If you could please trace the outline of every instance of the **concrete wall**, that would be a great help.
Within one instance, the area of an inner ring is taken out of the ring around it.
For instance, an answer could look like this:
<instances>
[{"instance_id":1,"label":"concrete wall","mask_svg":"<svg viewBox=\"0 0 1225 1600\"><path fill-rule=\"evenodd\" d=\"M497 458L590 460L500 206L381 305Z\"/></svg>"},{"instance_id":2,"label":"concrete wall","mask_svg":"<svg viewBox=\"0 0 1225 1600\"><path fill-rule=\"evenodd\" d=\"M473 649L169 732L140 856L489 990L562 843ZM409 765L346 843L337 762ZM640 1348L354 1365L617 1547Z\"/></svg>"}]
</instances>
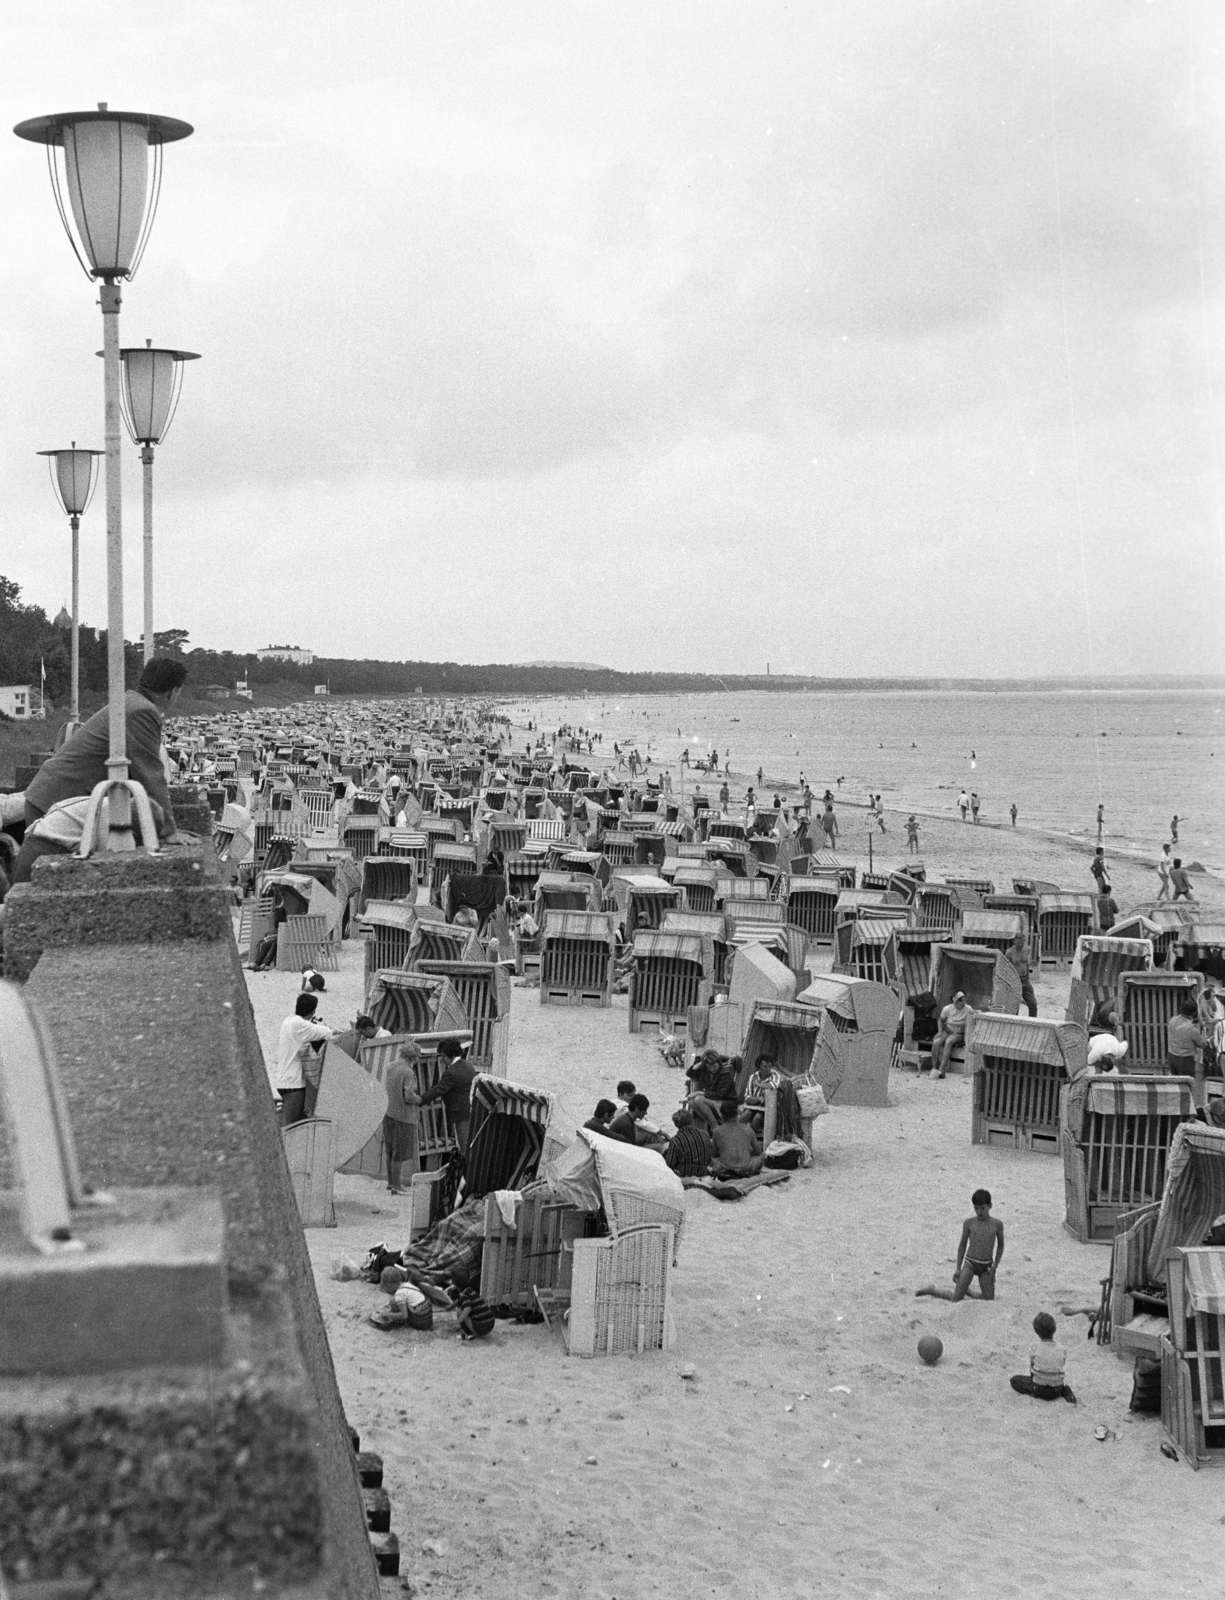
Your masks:
<instances>
[{"instance_id":1,"label":"concrete wall","mask_svg":"<svg viewBox=\"0 0 1225 1600\"><path fill-rule=\"evenodd\" d=\"M71 1380L0 1380L0 1568L34 1578L86 1576L100 1580L103 1596L317 1595L352 1600L379 1594L357 1478L306 1247L288 1178L258 1039L211 849L194 847L157 860L40 861L32 884L12 890L6 905L6 958L50 1026L83 1175L96 1188L205 1184L220 1191L224 1210L228 1307L226 1359L218 1367L148 1370Z\"/></svg>"}]
</instances>

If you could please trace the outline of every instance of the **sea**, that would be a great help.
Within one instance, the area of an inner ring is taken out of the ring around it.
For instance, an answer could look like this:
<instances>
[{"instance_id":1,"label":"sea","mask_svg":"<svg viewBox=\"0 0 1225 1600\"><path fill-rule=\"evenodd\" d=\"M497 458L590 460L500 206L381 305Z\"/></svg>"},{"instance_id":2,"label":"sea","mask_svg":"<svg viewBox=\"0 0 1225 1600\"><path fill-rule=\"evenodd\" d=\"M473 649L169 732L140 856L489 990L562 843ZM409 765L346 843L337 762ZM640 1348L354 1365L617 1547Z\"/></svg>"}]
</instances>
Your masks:
<instances>
[{"instance_id":1,"label":"sea","mask_svg":"<svg viewBox=\"0 0 1225 1600\"><path fill-rule=\"evenodd\" d=\"M595 695L518 700L502 706L519 730L529 721L547 734L566 725L603 735L589 764L615 768L614 744L674 767L686 745L692 762L717 748L721 767L730 759L734 791L759 780L768 804L776 791L795 790L802 773L818 797L829 787L841 801L866 804L870 793L880 793L887 809L954 817L961 789L978 792L982 822L1006 823L1015 802L1020 825L1081 842L1095 840L1097 806L1105 807L1105 841L1110 848L1152 858L1171 834L1171 818L1178 816L1179 855L1214 872L1225 871L1225 828L1218 790L1225 767L1225 690L1210 688L1008 690L892 690L839 692L738 692L622 697Z\"/></svg>"}]
</instances>

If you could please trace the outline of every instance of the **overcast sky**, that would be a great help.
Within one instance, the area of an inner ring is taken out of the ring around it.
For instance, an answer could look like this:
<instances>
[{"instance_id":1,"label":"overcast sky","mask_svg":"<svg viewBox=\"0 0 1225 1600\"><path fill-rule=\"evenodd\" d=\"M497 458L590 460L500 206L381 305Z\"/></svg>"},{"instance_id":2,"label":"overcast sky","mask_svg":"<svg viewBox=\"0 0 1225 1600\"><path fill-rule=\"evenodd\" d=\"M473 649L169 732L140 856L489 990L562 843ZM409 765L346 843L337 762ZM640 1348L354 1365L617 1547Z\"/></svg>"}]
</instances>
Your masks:
<instances>
[{"instance_id":1,"label":"overcast sky","mask_svg":"<svg viewBox=\"0 0 1225 1600\"><path fill-rule=\"evenodd\" d=\"M395 0L161 5L8 1L0 53L0 121L108 103L187 119L196 135L167 149L161 208L141 271L125 292L121 337L199 350L156 467L157 625L189 628L193 643L244 650L288 640L326 654L484 661L579 660L636 668L872 675L1225 670L1223 226L1225 7L1210 0L881 0L421 5ZM0 143L2 341L8 393L0 454L0 569L52 612L69 595L69 540L36 449L103 442L99 310L57 221L41 150L7 135ZM127 634L139 633L140 468L126 439ZM105 620L102 490L83 524L83 619Z\"/></svg>"}]
</instances>

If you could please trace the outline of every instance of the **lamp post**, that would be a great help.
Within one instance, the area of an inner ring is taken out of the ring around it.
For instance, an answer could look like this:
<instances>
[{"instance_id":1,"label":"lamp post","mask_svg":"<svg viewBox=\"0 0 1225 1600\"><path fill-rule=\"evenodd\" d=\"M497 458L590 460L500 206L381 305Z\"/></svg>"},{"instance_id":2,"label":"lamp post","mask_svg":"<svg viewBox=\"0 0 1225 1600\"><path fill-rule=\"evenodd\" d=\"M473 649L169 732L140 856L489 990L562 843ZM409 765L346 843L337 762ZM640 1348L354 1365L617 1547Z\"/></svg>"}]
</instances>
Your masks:
<instances>
[{"instance_id":1,"label":"lamp post","mask_svg":"<svg viewBox=\"0 0 1225 1600\"><path fill-rule=\"evenodd\" d=\"M104 101L93 111L57 114L21 121L14 130L18 137L44 145L57 208L75 254L88 277L99 282L104 336L104 409L106 470L109 751L108 760L108 848L122 850L135 848L131 825L131 799L143 800L143 788L130 786L126 753L125 680L122 567L122 495L120 469L120 363L118 321L121 300L120 281L132 278L140 262L156 212L164 145L187 137L193 130L190 124L154 114L110 111ZM91 847L88 833L81 844L86 854Z\"/></svg>"},{"instance_id":2,"label":"lamp post","mask_svg":"<svg viewBox=\"0 0 1225 1600\"><path fill-rule=\"evenodd\" d=\"M165 438L176 409L181 389L183 363L200 358L195 352L156 348L147 339L145 348L133 347L119 350L123 366L122 406L125 422L132 440L141 447L143 487L144 547L143 580L143 651L146 664L154 654L153 622L153 549L152 474L155 446Z\"/></svg>"},{"instance_id":3,"label":"lamp post","mask_svg":"<svg viewBox=\"0 0 1225 1600\"><path fill-rule=\"evenodd\" d=\"M71 694L70 721L65 737L74 730L79 721L79 533L80 517L88 507L97 484L97 462L102 452L89 449L78 449L74 440L70 448L36 452L48 458L52 484L62 510L70 519L72 546L72 577Z\"/></svg>"}]
</instances>

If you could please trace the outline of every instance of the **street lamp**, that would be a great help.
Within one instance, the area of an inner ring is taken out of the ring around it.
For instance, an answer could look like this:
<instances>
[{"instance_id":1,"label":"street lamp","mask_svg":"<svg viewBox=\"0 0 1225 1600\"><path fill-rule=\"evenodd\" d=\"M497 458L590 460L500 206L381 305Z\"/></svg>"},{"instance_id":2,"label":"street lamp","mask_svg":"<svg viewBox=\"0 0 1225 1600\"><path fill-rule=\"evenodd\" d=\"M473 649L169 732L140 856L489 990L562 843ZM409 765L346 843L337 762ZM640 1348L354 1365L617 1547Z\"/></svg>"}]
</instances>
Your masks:
<instances>
[{"instance_id":1,"label":"street lamp","mask_svg":"<svg viewBox=\"0 0 1225 1600\"><path fill-rule=\"evenodd\" d=\"M63 736L69 737L79 722L79 533L80 517L88 507L96 487L99 450L78 449L74 440L70 448L36 452L48 458L52 485L63 511L70 519L72 542L71 720Z\"/></svg>"},{"instance_id":2,"label":"street lamp","mask_svg":"<svg viewBox=\"0 0 1225 1600\"><path fill-rule=\"evenodd\" d=\"M198 354L188 351L154 348L148 339L145 348L136 347L122 348L120 354L123 364L122 404L124 419L133 442L141 446L144 530L143 640L144 662L148 662L154 654L153 619L153 540L152 491L153 447L164 440L176 409L181 389L183 363L200 358Z\"/></svg>"},{"instance_id":3,"label":"street lamp","mask_svg":"<svg viewBox=\"0 0 1225 1600\"><path fill-rule=\"evenodd\" d=\"M108 601L107 611L109 732L108 785L109 849L132 850L131 797L143 800L143 790L129 780L126 748L122 557L122 494L120 470L120 365L118 319L121 300L120 281L133 278L151 230L160 188L163 145L188 137L194 129L185 122L151 114L110 111L104 101L95 111L56 114L23 121L13 129L18 137L44 145L56 204L70 242L87 277L100 281L103 319ZM81 844L86 854L92 846L88 833ZM155 842L145 835L147 849Z\"/></svg>"}]
</instances>

